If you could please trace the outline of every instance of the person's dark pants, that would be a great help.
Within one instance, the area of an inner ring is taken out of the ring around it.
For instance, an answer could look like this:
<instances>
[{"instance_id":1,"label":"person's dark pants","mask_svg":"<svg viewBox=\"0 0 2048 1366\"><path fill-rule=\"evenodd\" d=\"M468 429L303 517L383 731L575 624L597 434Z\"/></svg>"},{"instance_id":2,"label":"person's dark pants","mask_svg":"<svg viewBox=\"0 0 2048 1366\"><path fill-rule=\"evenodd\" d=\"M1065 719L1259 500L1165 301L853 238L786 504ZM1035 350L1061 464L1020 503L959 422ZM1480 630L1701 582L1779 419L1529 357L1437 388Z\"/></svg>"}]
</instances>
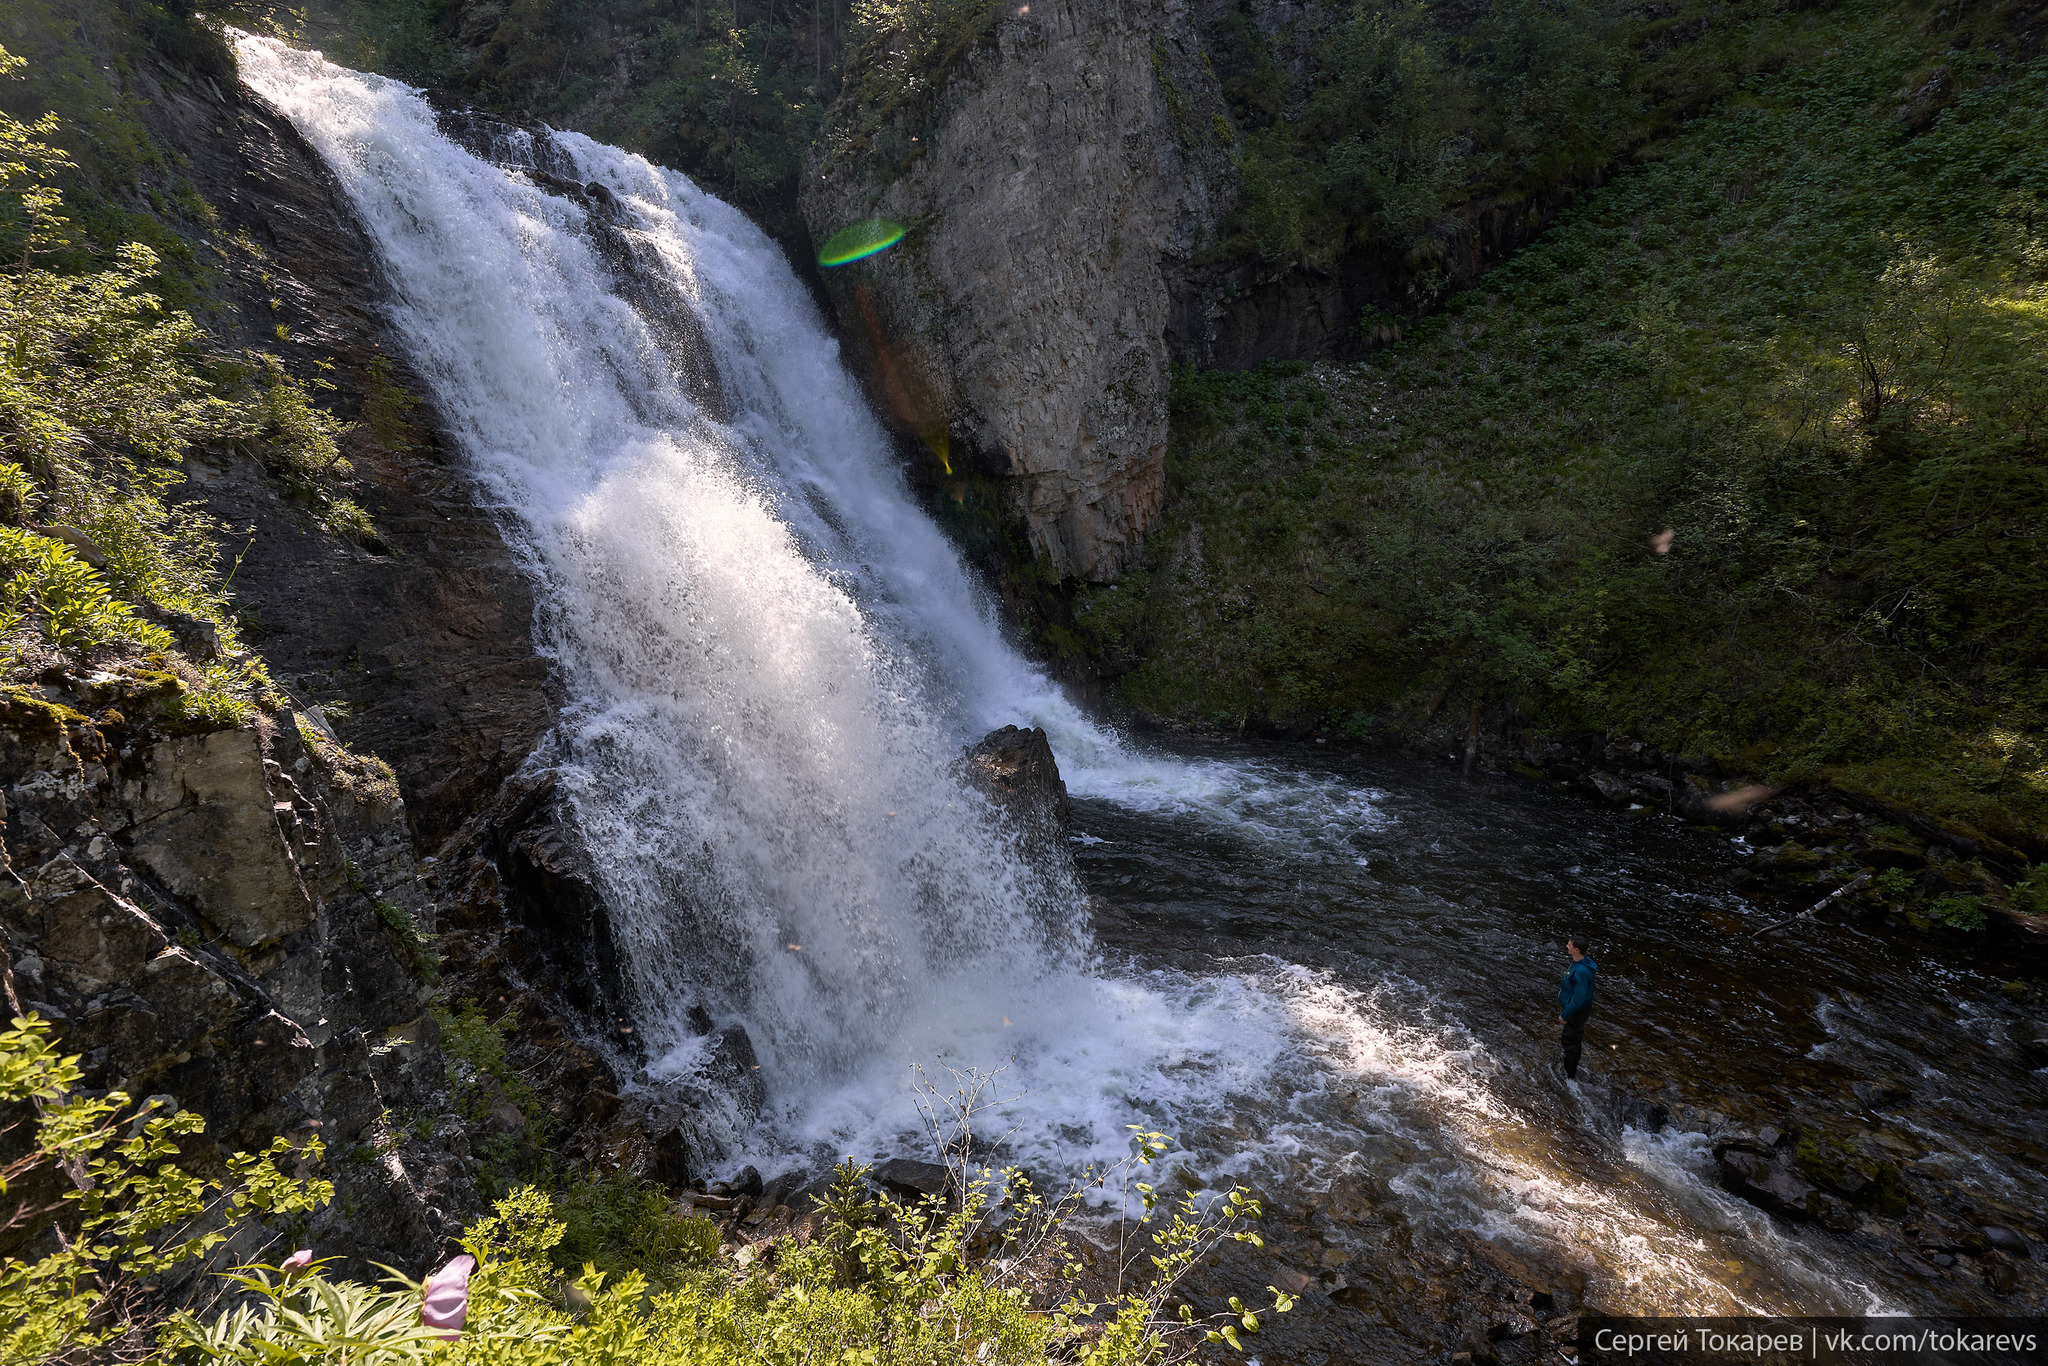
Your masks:
<instances>
[{"instance_id":1,"label":"person's dark pants","mask_svg":"<svg viewBox=\"0 0 2048 1366\"><path fill-rule=\"evenodd\" d=\"M1575 1078L1581 1058L1585 1027L1591 1011L1587 1008L1565 1018L1562 1025L1560 1063L1567 1078Z\"/></svg>"}]
</instances>

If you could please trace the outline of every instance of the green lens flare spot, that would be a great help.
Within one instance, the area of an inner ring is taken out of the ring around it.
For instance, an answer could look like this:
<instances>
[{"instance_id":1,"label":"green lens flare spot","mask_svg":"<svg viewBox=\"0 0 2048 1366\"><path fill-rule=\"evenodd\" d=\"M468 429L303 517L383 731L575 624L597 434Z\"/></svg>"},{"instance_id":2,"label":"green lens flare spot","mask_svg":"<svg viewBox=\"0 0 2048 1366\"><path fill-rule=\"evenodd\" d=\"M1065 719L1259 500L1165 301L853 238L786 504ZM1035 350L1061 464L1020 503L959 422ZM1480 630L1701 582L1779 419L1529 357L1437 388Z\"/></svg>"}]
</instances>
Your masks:
<instances>
[{"instance_id":1,"label":"green lens flare spot","mask_svg":"<svg viewBox=\"0 0 2048 1366\"><path fill-rule=\"evenodd\" d=\"M907 230L901 225L885 219L873 219L851 225L833 234L824 244L817 257L820 266L829 268L846 265L874 255L894 245L902 239Z\"/></svg>"}]
</instances>

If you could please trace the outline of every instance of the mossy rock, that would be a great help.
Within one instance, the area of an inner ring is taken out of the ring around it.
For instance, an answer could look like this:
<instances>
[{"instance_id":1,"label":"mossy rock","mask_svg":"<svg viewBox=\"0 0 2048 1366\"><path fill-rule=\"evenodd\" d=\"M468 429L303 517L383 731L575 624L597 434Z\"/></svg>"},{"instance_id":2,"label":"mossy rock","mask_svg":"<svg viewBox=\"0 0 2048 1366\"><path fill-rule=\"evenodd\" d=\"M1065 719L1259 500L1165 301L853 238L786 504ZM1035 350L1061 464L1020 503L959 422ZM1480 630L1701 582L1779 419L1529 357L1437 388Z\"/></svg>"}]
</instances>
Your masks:
<instances>
[{"instance_id":1,"label":"mossy rock","mask_svg":"<svg viewBox=\"0 0 2048 1366\"><path fill-rule=\"evenodd\" d=\"M89 694L94 705L101 708L118 704L127 704L135 711L146 712L149 705L184 693L188 686L178 675L167 670L147 668L103 678L89 686Z\"/></svg>"},{"instance_id":2,"label":"mossy rock","mask_svg":"<svg viewBox=\"0 0 2048 1366\"><path fill-rule=\"evenodd\" d=\"M1876 1208L1888 1216L1897 1217L1906 1211L1905 1185L1896 1165L1887 1159L1854 1150L1842 1137L1811 1128L1802 1130L1792 1150L1793 1166L1809 1181L1859 1205Z\"/></svg>"},{"instance_id":3,"label":"mossy rock","mask_svg":"<svg viewBox=\"0 0 2048 1366\"><path fill-rule=\"evenodd\" d=\"M89 718L70 707L43 699L18 684L0 687L0 725L31 741L44 742L55 740L66 734L71 726L86 722Z\"/></svg>"}]
</instances>

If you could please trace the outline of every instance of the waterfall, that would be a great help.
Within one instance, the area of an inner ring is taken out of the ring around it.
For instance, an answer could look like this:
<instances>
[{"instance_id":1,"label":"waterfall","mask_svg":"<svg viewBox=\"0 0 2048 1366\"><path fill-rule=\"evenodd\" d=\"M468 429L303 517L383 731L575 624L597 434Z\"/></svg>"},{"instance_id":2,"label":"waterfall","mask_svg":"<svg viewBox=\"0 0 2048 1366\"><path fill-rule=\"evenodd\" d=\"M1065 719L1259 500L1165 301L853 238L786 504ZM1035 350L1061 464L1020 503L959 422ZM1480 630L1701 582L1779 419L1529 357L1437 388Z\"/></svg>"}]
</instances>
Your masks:
<instances>
[{"instance_id":1,"label":"waterfall","mask_svg":"<svg viewBox=\"0 0 2048 1366\"><path fill-rule=\"evenodd\" d=\"M689 1007L746 1020L766 1071L793 1082L837 1073L911 1028L931 1001L998 1018L1046 971L1073 966L1086 932L1071 874L1028 864L995 810L951 771L964 735L947 671L925 662L961 638L993 631L958 559L914 506L814 307L775 246L744 217L676 175L571 134L548 150L612 192L612 208L552 192L443 138L428 106L409 90L262 40L241 42L249 80L304 128L342 180L395 286L394 322L542 590L544 643L567 685L559 770L612 908L634 1008L656 1053L690 1045ZM702 331L716 370L712 397L693 392L691 331L628 298L619 270Z\"/></svg>"},{"instance_id":2,"label":"waterfall","mask_svg":"<svg viewBox=\"0 0 2048 1366\"><path fill-rule=\"evenodd\" d=\"M777 247L741 214L674 173L572 133L502 134L483 156L450 139L412 88L246 33L236 39L244 79L297 126L334 172L385 268L393 325L537 591L539 636L567 696L547 757L589 846L653 1079L685 1081L707 1062L704 1019L746 1026L769 1098L760 1124L724 1134L734 1161L881 1155L914 1127L905 1067L941 1056L972 1067L1005 1066L1016 1160L1065 1172L1126 1154L1130 1122L1176 1132L1207 1179L1353 1186L1378 1162L1400 1196L1448 1226L1585 1248L1625 1278L1624 1304L1726 1309L1715 1232L1667 1211L1664 1186L1711 1202L1677 1147L1641 1158L1657 1188L1626 1174L1589 1183L1500 1097L1501 1062L1459 1028L1434 1020L1429 992L1345 987L1331 971L1259 956L1183 971L1095 961L1084 894L1066 861L1027 858L1005 816L958 775L960 746L1004 722L1045 727L1071 789L1287 857L1358 859L1348 840L1380 822L1375 792L1263 760L1189 761L1143 755L1088 718L1009 644L959 555L915 504L817 309Z\"/></svg>"},{"instance_id":3,"label":"waterfall","mask_svg":"<svg viewBox=\"0 0 2048 1366\"><path fill-rule=\"evenodd\" d=\"M1003 814L957 775L960 746L1002 722L1046 723L1074 771L1140 785L1180 770L1129 756L1004 641L989 605L952 547L916 505L822 318L777 246L741 214L677 174L575 134L510 135L479 156L448 138L415 90L246 34L237 41L245 80L291 119L333 168L392 284L391 320L540 592L540 633L568 696L551 760L596 862L633 1011L657 1075L684 1076L703 1059L703 1017L747 1027L771 1098L797 1130L844 1141L904 1094L904 1066L942 1054L982 1067L1032 1053L1086 1096L1120 1073L1143 1075L1158 1058L1100 1056L1167 1006L1144 991L1089 974L1085 898L1065 861L1025 859ZM1153 1017L1149 1030L1190 1056L1234 1046L1220 1018L1213 1039ZM1094 1127L1115 1152L1125 1113L1105 1109ZM563 195L564 177L608 193Z\"/></svg>"}]
</instances>

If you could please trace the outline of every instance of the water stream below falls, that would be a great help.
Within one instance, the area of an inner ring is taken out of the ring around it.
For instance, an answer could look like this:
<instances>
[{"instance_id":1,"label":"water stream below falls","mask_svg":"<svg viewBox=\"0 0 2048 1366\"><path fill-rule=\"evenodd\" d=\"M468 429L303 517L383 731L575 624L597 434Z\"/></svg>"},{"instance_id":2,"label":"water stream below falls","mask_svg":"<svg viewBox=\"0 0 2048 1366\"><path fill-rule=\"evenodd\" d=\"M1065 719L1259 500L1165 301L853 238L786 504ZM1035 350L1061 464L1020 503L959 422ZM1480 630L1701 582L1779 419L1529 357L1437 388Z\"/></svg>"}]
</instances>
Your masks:
<instances>
[{"instance_id":1,"label":"water stream below falls","mask_svg":"<svg viewBox=\"0 0 2048 1366\"><path fill-rule=\"evenodd\" d=\"M771 1167L905 1152L917 1129L907 1069L934 1059L1005 1071L1010 1155L1043 1174L1122 1156L1133 1122L1177 1135L1185 1181L1252 1184L1271 1199L1273 1257L1314 1276L1319 1290L1265 1348L1267 1362L1416 1358L1487 1318L1501 1275L1609 1309L1842 1311L1977 1304L1983 1291L1963 1273L1915 1279L1878 1235L1790 1229L1717 1190L1705 1130L1851 1104L1851 1078L1901 1079L1881 1126L1919 1183L2010 1222L2044 1206L2040 1082L2002 1038L1995 979L1963 953L1805 926L1762 948L1744 936L1762 914L1719 888L1730 852L1647 817L1618 815L1511 782L1469 785L1436 769L1253 748L1147 752L1091 720L1013 648L958 555L915 504L820 315L778 249L739 213L677 175L583 137L471 125L459 143L412 89L243 35L242 74L320 150L365 226L390 284L392 321L538 590L538 631L569 701L546 753L594 858L655 1087L686 1084L706 1065L707 1021L744 1026L760 1058L766 1108L703 1117L731 1162ZM955 771L961 745L1006 722L1044 727L1078 805L1077 866L1032 856L1006 818ZM1586 1076L1574 1087L1548 1076L1562 933L1575 923L1598 935L1604 983Z\"/></svg>"}]
</instances>

